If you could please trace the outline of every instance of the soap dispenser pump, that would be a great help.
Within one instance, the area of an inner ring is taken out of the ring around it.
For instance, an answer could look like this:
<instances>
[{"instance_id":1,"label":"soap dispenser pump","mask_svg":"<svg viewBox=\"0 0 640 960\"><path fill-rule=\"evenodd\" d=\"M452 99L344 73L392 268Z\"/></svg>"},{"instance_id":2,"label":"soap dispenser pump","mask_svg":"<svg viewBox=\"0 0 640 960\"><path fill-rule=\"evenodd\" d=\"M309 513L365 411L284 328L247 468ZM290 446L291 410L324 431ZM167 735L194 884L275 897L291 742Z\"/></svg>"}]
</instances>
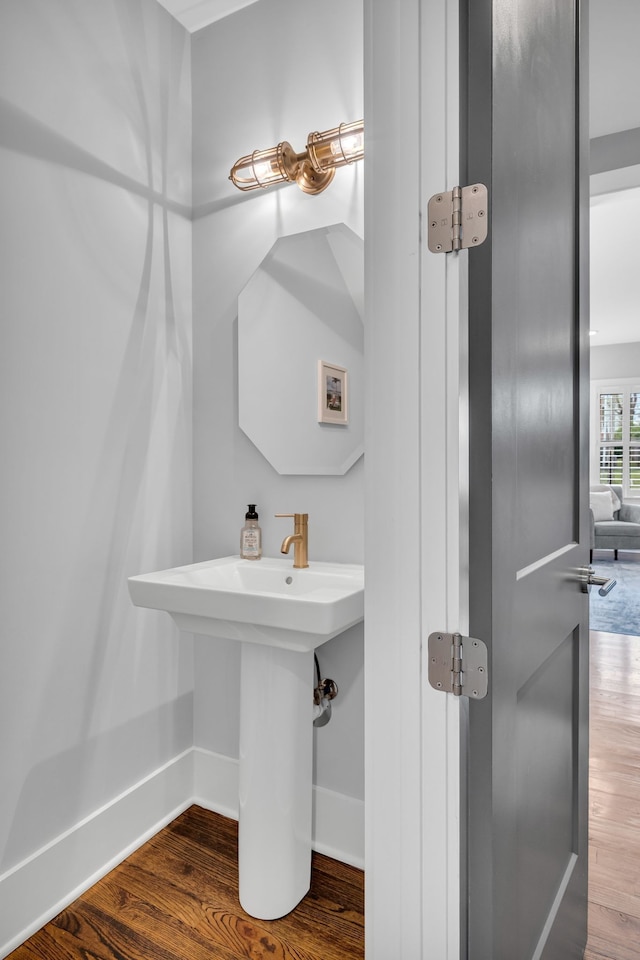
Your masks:
<instances>
[{"instance_id":1,"label":"soap dispenser pump","mask_svg":"<svg viewBox=\"0 0 640 960\"><path fill-rule=\"evenodd\" d=\"M257 512L255 504L249 504L247 512L245 516L245 524L242 528L240 542L240 554L241 558L249 560L256 560L261 558L262 554L262 550L261 529L258 522L259 517Z\"/></svg>"}]
</instances>

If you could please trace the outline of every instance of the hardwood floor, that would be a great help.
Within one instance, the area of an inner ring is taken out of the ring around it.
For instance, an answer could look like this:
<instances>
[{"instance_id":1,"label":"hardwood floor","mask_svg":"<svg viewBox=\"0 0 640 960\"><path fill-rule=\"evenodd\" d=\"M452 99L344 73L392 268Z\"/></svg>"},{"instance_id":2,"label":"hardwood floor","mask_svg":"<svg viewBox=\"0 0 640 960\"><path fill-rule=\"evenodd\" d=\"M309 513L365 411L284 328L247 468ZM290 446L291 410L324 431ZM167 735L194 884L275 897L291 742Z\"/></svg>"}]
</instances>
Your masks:
<instances>
[{"instance_id":1,"label":"hardwood floor","mask_svg":"<svg viewBox=\"0 0 640 960\"><path fill-rule=\"evenodd\" d=\"M591 632L591 649L590 852L589 889L589 937L585 960L637 960L640 956L640 637Z\"/></svg>"},{"instance_id":2,"label":"hardwood floor","mask_svg":"<svg viewBox=\"0 0 640 960\"><path fill-rule=\"evenodd\" d=\"M311 889L299 906L290 915L275 921L256 921L243 912L237 900L237 823L193 805L10 955L10 960L173 960L327 960L361 960L364 956L364 885L362 872L314 852Z\"/></svg>"}]
</instances>

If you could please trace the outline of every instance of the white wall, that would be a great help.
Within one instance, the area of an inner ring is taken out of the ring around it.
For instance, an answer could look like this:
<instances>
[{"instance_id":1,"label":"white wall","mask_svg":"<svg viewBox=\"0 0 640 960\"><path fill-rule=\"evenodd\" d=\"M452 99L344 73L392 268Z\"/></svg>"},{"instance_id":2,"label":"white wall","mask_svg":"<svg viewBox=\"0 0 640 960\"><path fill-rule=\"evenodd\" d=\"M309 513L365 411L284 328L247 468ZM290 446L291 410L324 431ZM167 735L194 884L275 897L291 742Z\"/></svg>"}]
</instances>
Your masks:
<instances>
[{"instance_id":1,"label":"white wall","mask_svg":"<svg viewBox=\"0 0 640 960\"><path fill-rule=\"evenodd\" d=\"M640 335L638 312L640 297L640 277L637 267L637 239L633 227L640 217L640 186L633 189L623 189L592 197L590 207L590 328L598 333L592 337L593 346L600 348L606 345L637 342ZM612 235L616 237L615 244L611 242Z\"/></svg>"},{"instance_id":2,"label":"white wall","mask_svg":"<svg viewBox=\"0 0 640 960\"><path fill-rule=\"evenodd\" d=\"M287 140L300 151L310 131L326 129L362 117L362 0L327 0L319 17L317 7L292 0L262 0L194 35L192 45L194 153L193 179L194 187L194 559L238 553L239 532L248 501L258 503L266 555L276 555L291 522L272 518L276 512L309 512L310 559L363 562L363 459L343 477L279 476L237 426L237 296L277 237L343 221L359 235L363 233L362 164L337 171L333 184L320 196L307 196L293 186L241 194L227 180L231 165L243 154ZM359 799L363 794L363 630L361 625L321 647L319 655L323 673L336 680L340 688L330 725L316 730L317 784ZM195 744L231 757L238 756L238 650L200 638L196 642ZM288 353L282 345L283 366Z\"/></svg>"},{"instance_id":3,"label":"white wall","mask_svg":"<svg viewBox=\"0 0 640 960\"><path fill-rule=\"evenodd\" d=\"M191 559L191 388L190 61L188 34L153 0L4 0L0 13L0 434L2 442L0 616L0 875L192 744L192 650L164 615L133 609L126 590L127 575ZM25 905L4 899L5 884L0 884L0 917Z\"/></svg>"},{"instance_id":4,"label":"white wall","mask_svg":"<svg viewBox=\"0 0 640 960\"><path fill-rule=\"evenodd\" d=\"M598 137L640 126L640 104L637 96L638 76L637 39L640 29L640 8L636 0L589 0L589 65L591 81L589 91L590 137Z\"/></svg>"},{"instance_id":5,"label":"white wall","mask_svg":"<svg viewBox=\"0 0 640 960\"><path fill-rule=\"evenodd\" d=\"M592 380L601 380L625 378L640 378L640 342L612 344L600 346L592 346L590 352L590 376Z\"/></svg>"}]
</instances>

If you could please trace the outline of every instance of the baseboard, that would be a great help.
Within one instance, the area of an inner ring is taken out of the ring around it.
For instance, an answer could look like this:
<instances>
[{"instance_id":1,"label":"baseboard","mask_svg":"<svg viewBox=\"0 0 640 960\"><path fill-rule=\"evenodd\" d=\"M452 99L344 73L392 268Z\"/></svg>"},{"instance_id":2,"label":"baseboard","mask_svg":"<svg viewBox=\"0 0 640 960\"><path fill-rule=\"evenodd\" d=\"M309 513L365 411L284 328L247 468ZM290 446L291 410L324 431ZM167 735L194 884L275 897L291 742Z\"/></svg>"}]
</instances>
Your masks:
<instances>
[{"instance_id":1,"label":"baseboard","mask_svg":"<svg viewBox=\"0 0 640 960\"><path fill-rule=\"evenodd\" d=\"M0 876L0 960L31 936L97 881L186 809L194 803L237 820L238 814L238 761L200 748L191 748L145 778ZM360 868L364 862L364 802L320 787L314 787L313 847L316 851Z\"/></svg>"},{"instance_id":2,"label":"baseboard","mask_svg":"<svg viewBox=\"0 0 640 960\"><path fill-rule=\"evenodd\" d=\"M313 850L362 869L364 865L364 802L318 786L313 787ZM234 819L238 819L238 760L194 747L194 802L206 808Z\"/></svg>"},{"instance_id":3,"label":"baseboard","mask_svg":"<svg viewBox=\"0 0 640 960\"><path fill-rule=\"evenodd\" d=\"M191 804L191 785L193 781L193 750L189 749L148 776L0 876L0 958L4 958L87 889L177 816Z\"/></svg>"},{"instance_id":4,"label":"baseboard","mask_svg":"<svg viewBox=\"0 0 640 960\"><path fill-rule=\"evenodd\" d=\"M344 795L318 786L314 786L313 847L317 852L364 870L364 801Z\"/></svg>"},{"instance_id":5,"label":"baseboard","mask_svg":"<svg viewBox=\"0 0 640 960\"><path fill-rule=\"evenodd\" d=\"M200 748L194 747L193 752L194 783L193 802L207 809L236 820L238 819L238 760L233 758Z\"/></svg>"}]
</instances>

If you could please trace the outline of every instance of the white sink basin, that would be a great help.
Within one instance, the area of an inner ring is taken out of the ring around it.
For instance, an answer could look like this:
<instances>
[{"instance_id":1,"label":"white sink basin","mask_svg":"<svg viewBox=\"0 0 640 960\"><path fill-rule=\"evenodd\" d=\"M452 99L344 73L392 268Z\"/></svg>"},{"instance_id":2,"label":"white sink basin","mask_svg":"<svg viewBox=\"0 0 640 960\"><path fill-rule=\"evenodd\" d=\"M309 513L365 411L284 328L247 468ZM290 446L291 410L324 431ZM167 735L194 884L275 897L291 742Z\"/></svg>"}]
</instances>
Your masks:
<instances>
[{"instance_id":1,"label":"white sink basin","mask_svg":"<svg viewBox=\"0 0 640 960\"><path fill-rule=\"evenodd\" d=\"M294 569L291 559L246 560L233 556L132 577L127 581L134 605L168 611L180 628L195 633L241 641L239 796L239 899L246 912L259 919L276 919L292 910L309 889L311 864L314 649L364 618L364 571L361 565L314 562L306 569Z\"/></svg>"},{"instance_id":2,"label":"white sink basin","mask_svg":"<svg viewBox=\"0 0 640 960\"><path fill-rule=\"evenodd\" d=\"M129 578L129 591L135 605L168 611L180 628L190 632L301 651L310 651L364 618L364 571L361 565L317 562L304 569L294 569L290 559L270 558L253 561L231 556Z\"/></svg>"}]
</instances>

